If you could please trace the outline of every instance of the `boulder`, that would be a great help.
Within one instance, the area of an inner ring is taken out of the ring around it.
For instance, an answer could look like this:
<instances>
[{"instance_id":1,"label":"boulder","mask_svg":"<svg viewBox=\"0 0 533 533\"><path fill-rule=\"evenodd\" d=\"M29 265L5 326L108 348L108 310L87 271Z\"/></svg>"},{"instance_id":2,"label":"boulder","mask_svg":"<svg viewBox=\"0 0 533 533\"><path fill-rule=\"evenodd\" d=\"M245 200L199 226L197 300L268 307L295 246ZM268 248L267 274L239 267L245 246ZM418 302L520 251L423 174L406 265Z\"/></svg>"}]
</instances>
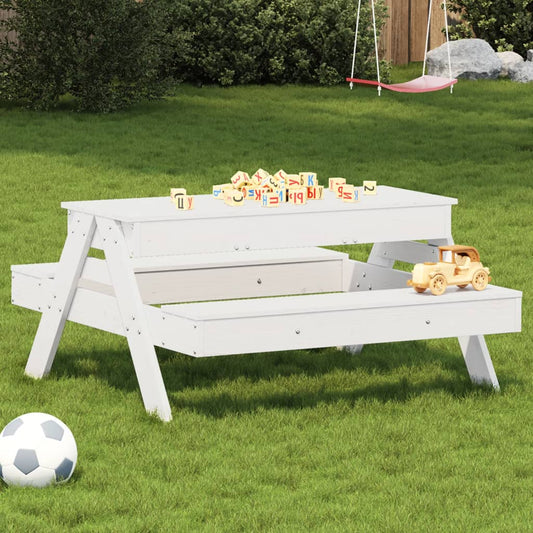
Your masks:
<instances>
[{"instance_id":1,"label":"boulder","mask_svg":"<svg viewBox=\"0 0 533 533\"><path fill-rule=\"evenodd\" d=\"M527 61L533 61L533 50L528 50L527 53Z\"/></svg>"},{"instance_id":2,"label":"boulder","mask_svg":"<svg viewBox=\"0 0 533 533\"><path fill-rule=\"evenodd\" d=\"M515 52L511 51L506 51L496 53L502 62L502 68L499 76L508 76L510 67L516 64L520 64L524 62L523 58Z\"/></svg>"},{"instance_id":3,"label":"boulder","mask_svg":"<svg viewBox=\"0 0 533 533\"><path fill-rule=\"evenodd\" d=\"M525 61L525 62L513 64L509 68L508 74L510 79L514 81L525 83L533 81L533 61Z\"/></svg>"},{"instance_id":4,"label":"boulder","mask_svg":"<svg viewBox=\"0 0 533 533\"><path fill-rule=\"evenodd\" d=\"M499 76L502 66L502 61L488 43L481 39L465 39L461 40L449 42L452 72L452 77L477 80L478 79L495 79ZM435 49L431 50L427 55L427 71L429 75L445 77L449 77L448 58L448 43L444 44Z\"/></svg>"}]
</instances>

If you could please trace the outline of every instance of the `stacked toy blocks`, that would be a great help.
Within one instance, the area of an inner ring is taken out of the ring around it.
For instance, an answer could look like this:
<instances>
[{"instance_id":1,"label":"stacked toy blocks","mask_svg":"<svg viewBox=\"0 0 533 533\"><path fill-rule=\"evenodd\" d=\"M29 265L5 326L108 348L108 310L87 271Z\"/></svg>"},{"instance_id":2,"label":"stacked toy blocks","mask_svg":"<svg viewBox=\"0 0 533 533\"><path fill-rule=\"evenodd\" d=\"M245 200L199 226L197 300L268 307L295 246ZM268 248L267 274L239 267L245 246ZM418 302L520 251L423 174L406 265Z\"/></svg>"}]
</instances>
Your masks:
<instances>
[{"instance_id":1,"label":"stacked toy blocks","mask_svg":"<svg viewBox=\"0 0 533 533\"><path fill-rule=\"evenodd\" d=\"M212 191L213 197L222 200L229 206L240 206L249 201L257 202L264 207L276 207L286 203L297 205L304 205L309 201L324 199L324 186L319 184L317 174L313 172L300 172L296 174L288 174L282 169L272 175L264 169L259 169L251 175L240 170L232 176L229 183L214 185ZM334 177L328 180L328 189L344 202L350 202L354 203L359 201L361 192L365 195L377 195L377 186L376 181L364 181L362 189L347 183L345 178ZM171 200L178 210L189 210L194 208L194 197L186 194L186 188L171 188L170 193Z\"/></svg>"},{"instance_id":2,"label":"stacked toy blocks","mask_svg":"<svg viewBox=\"0 0 533 533\"><path fill-rule=\"evenodd\" d=\"M337 178L329 178L329 188L336 196L338 198L345 202L349 202L354 203L359 201L360 191L355 185L346 183L346 179L337 177ZM377 181L364 181L362 191L363 195L377 195Z\"/></svg>"},{"instance_id":3,"label":"stacked toy blocks","mask_svg":"<svg viewBox=\"0 0 533 533\"><path fill-rule=\"evenodd\" d=\"M324 187L318 184L317 174L313 172L301 172L297 174L288 174L282 169L272 175L264 169L259 169L251 175L241 171L234 174L229 183L213 186L213 196L224 201L228 205L234 206L243 205L245 201L254 201L265 207L276 207L286 203L290 203L303 206L309 200L319 200L323 198Z\"/></svg>"}]
</instances>

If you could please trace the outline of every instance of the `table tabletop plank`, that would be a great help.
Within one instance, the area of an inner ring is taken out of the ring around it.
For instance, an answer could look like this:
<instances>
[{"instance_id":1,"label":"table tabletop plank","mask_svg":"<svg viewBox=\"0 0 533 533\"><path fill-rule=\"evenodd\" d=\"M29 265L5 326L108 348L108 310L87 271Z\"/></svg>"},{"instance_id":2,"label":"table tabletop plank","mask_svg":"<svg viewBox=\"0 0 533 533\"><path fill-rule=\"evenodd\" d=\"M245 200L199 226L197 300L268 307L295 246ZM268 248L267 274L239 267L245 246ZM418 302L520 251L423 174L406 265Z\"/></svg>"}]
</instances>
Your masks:
<instances>
[{"instance_id":1,"label":"table tabletop plank","mask_svg":"<svg viewBox=\"0 0 533 533\"><path fill-rule=\"evenodd\" d=\"M271 208L262 207L259 202L247 201L243 206L233 207L225 204L222 200L216 199L211 195L195 195L195 208L188 211L177 210L169 197L136 198L62 202L61 207L69 210L117 220L128 223L204 219L228 218L258 216L271 217L277 214L299 214L370 210L413 207L429 207L453 205L457 204L457 199L448 197L381 185L378 189L376 195L363 195L360 188L359 202L353 203L344 202L336 198L333 192L326 189L322 200L310 200L304 205L295 205L287 203Z\"/></svg>"}]
</instances>

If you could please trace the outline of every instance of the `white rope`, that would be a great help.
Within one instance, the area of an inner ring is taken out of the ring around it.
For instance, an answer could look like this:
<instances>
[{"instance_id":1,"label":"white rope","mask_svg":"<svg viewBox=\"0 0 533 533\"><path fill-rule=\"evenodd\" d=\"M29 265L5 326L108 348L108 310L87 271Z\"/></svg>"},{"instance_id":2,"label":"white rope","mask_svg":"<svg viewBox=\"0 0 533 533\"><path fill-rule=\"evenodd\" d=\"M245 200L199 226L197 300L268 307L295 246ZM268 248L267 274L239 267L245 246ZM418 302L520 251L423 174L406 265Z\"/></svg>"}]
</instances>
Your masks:
<instances>
[{"instance_id":1,"label":"white rope","mask_svg":"<svg viewBox=\"0 0 533 533\"><path fill-rule=\"evenodd\" d=\"M354 42L353 55L351 73L351 77L353 80L354 75L356 56L357 42L358 34L359 22L360 14L361 0L359 0L358 3L355 34ZM350 89L353 89L353 82L350 82Z\"/></svg>"},{"instance_id":2,"label":"white rope","mask_svg":"<svg viewBox=\"0 0 533 533\"><path fill-rule=\"evenodd\" d=\"M377 88L379 97L381 94L380 76L379 63L378 48L377 35L376 22L375 13L374 0L371 0L372 13L373 27L374 32L375 50L376 61L377 77L378 84L379 84Z\"/></svg>"},{"instance_id":3,"label":"white rope","mask_svg":"<svg viewBox=\"0 0 533 533\"><path fill-rule=\"evenodd\" d=\"M426 36L425 51L424 55L423 70L422 75L424 76L425 75L427 59L427 55L429 44L430 27L431 21L432 4L432 0L427 1L429 5L428 14L428 20Z\"/></svg>"},{"instance_id":4,"label":"white rope","mask_svg":"<svg viewBox=\"0 0 533 533\"><path fill-rule=\"evenodd\" d=\"M449 73L449 77L450 81L452 79L451 56L449 38L448 27L447 8L446 4L446 0L444 0L443 5L444 15L445 19L445 23L446 41L448 57ZM453 85L451 85L450 88L450 93L453 93Z\"/></svg>"}]
</instances>

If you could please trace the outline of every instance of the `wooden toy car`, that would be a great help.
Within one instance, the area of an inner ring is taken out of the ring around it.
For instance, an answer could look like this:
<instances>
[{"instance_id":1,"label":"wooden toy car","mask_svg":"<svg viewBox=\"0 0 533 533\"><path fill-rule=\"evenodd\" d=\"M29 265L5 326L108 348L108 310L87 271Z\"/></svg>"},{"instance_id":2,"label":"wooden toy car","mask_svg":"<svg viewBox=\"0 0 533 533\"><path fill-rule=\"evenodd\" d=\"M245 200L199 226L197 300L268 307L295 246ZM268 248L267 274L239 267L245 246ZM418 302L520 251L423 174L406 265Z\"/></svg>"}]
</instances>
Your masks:
<instances>
[{"instance_id":1,"label":"wooden toy car","mask_svg":"<svg viewBox=\"0 0 533 533\"><path fill-rule=\"evenodd\" d=\"M428 262L415 264L412 274L412 279L406 281L408 285L414 287L416 292L423 293L428 287L433 295L440 295L444 293L448 285L456 285L460 288L465 288L471 283L474 289L479 291L484 290L491 279L489 269L481 265L478 251L473 247L457 245L439 247L439 262ZM448 262L443 260L443 252L451 252L452 260Z\"/></svg>"}]
</instances>

